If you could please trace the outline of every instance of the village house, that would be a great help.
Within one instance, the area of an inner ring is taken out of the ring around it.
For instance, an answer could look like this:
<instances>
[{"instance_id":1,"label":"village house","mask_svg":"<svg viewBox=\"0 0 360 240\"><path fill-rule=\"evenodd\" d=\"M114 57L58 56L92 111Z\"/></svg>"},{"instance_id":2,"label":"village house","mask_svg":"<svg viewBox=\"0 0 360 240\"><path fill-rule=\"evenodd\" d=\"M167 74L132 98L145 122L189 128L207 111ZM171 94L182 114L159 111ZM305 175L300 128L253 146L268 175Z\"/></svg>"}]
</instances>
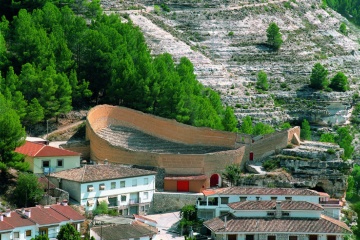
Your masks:
<instances>
[{"instance_id":1,"label":"village house","mask_svg":"<svg viewBox=\"0 0 360 240\"><path fill-rule=\"evenodd\" d=\"M30 164L29 170L36 174L47 174L50 172L56 172L64 170L69 169L80 167L80 153L75 152L67 150L46 145L45 144L26 141L25 144L15 149L15 152L25 155L24 161Z\"/></svg>"},{"instance_id":2,"label":"village house","mask_svg":"<svg viewBox=\"0 0 360 240\"><path fill-rule=\"evenodd\" d=\"M69 192L70 197L76 201L81 205L85 207L86 211L93 211L100 202L106 202L110 208L118 210L121 215L143 214L147 212L150 207L155 189L155 176L156 172L120 165L103 164L101 165L86 165L80 168L70 169L50 174L49 180L59 188Z\"/></svg>"},{"instance_id":3,"label":"village house","mask_svg":"<svg viewBox=\"0 0 360 240\"><path fill-rule=\"evenodd\" d=\"M243 187L229 187L227 188L209 189L203 191L204 197L197 201L198 217L201 219L210 219L227 213L231 210L227 204L231 203L249 201L303 201L316 204L320 204L322 207L323 214L339 220L342 202L336 199L331 199L327 193L318 192L314 190L307 189L287 188L277 188Z\"/></svg>"},{"instance_id":4,"label":"village house","mask_svg":"<svg viewBox=\"0 0 360 240\"><path fill-rule=\"evenodd\" d=\"M230 209L228 213L204 222L204 226L211 231L212 238L218 240L298 240L341 240L347 235L353 234L350 229L345 223L327 216L322 215L323 209L321 205L305 201L277 200L272 200L247 201L226 204Z\"/></svg>"},{"instance_id":5,"label":"village house","mask_svg":"<svg viewBox=\"0 0 360 240\"><path fill-rule=\"evenodd\" d=\"M29 240L38 235L46 235L50 238L56 238L56 237L60 230L61 226L65 225L68 223L72 224L76 230L80 231L80 224L86 219L66 203L68 202L62 202L64 203L44 206L39 206L11 211L10 210L0 214L0 239Z\"/></svg>"}]
</instances>

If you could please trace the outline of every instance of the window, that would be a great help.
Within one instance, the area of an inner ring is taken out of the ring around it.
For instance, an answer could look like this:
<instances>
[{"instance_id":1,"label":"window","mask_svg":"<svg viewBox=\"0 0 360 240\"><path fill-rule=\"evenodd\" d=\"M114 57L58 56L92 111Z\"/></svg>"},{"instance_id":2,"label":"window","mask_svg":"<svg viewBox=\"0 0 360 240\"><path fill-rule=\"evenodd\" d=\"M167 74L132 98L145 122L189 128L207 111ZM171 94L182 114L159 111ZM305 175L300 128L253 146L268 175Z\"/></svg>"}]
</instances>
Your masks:
<instances>
[{"instance_id":1,"label":"window","mask_svg":"<svg viewBox=\"0 0 360 240\"><path fill-rule=\"evenodd\" d=\"M141 206L141 211L144 212L145 211L145 207L143 206Z\"/></svg>"},{"instance_id":2,"label":"window","mask_svg":"<svg viewBox=\"0 0 360 240\"><path fill-rule=\"evenodd\" d=\"M229 197L221 197L221 204L228 204L229 202Z\"/></svg>"},{"instance_id":3,"label":"window","mask_svg":"<svg viewBox=\"0 0 360 240\"><path fill-rule=\"evenodd\" d=\"M148 183L148 178L144 178L144 185L147 185Z\"/></svg>"},{"instance_id":4,"label":"window","mask_svg":"<svg viewBox=\"0 0 360 240\"><path fill-rule=\"evenodd\" d=\"M297 240L298 238L298 236L289 236L289 240Z\"/></svg>"},{"instance_id":5,"label":"window","mask_svg":"<svg viewBox=\"0 0 360 240\"><path fill-rule=\"evenodd\" d=\"M120 188L125 188L125 181L120 181Z\"/></svg>"},{"instance_id":6,"label":"window","mask_svg":"<svg viewBox=\"0 0 360 240\"><path fill-rule=\"evenodd\" d=\"M31 236L31 230L27 230L26 232L26 236Z\"/></svg>"},{"instance_id":7,"label":"window","mask_svg":"<svg viewBox=\"0 0 360 240\"><path fill-rule=\"evenodd\" d=\"M19 232L14 232L13 236L14 234L14 238L19 238Z\"/></svg>"},{"instance_id":8,"label":"window","mask_svg":"<svg viewBox=\"0 0 360 240\"><path fill-rule=\"evenodd\" d=\"M115 189L116 187L116 182L111 182L111 189Z\"/></svg>"},{"instance_id":9,"label":"window","mask_svg":"<svg viewBox=\"0 0 360 240\"><path fill-rule=\"evenodd\" d=\"M318 240L318 235L309 235L309 240Z\"/></svg>"},{"instance_id":10,"label":"window","mask_svg":"<svg viewBox=\"0 0 360 240\"><path fill-rule=\"evenodd\" d=\"M289 216L290 215L289 212L284 212L283 211L282 216Z\"/></svg>"},{"instance_id":11,"label":"window","mask_svg":"<svg viewBox=\"0 0 360 240\"><path fill-rule=\"evenodd\" d=\"M260 197L258 195L256 198L256 201L259 201L260 199Z\"/></svg>"},{"instance_id":12,"label":"window","mask_svg":"<svg viewBox=\"0 0 360 240\"><path fill-rule=\"evenodd\" d=\"M267 216L274 216L276 214L273 212L267 212Z\"/></svg>"},{"instance_id":13,"label":"window","mask_svg":"<svg viewBox=\"0 0 360 240\"><path fill-rule=\"evenodd\" d=\"M42 161L42 166L43 168L47 168L50 167L50 161L49 160L46 160Z\"/></svg>"},{"instance_id":14,"label":"window","mask_svg":"<svg viewBox=\"0 0 360 240\"><path fill-rule=\"evenodd\" d=\"M100 184L99 186L99 190L105 190L105 184Z\"/></svg>"},{"instance_id":15,"label":"window","mask_svg":"<svg viewBox=\"0 0 360 240\"><path fill-rule=\"evenodd\" d=\"M148 198L149 193L148 192L144 192L143 195L143 199L148 199Z\"/></svg>"},{"instance_id":16,"label":"window","mask_svg":"<svg viewBox=\"0 0 360 240\"><path fill-rule=\"evenodd\" d=\"M247 197L240 197L240 202L248 200L247 199Z\"/></svg>"},{"instance_id":17,"label":"window","mask_svg":"<svg viewBox=\"0 0 360 240\"><path fill-rule=\"evenodd\" d=\"M132 182L132 186L137 186L137 179L133 179Z\"/></svg>"},{"instance_id":18,"label":"window","mask_svg":"<svg viewBox=\"0 0 360 240\"><path fill-rule=\"evenodd\" d=\"M288 201L292 201L292 197L285 197L285 200Z\"/></svg>"},{"instance_id":19,"label":"window","mask_svg":"<svg viewBox=\"0 0 360 240\"><path fill-rule=\"evenodd\" d=\"M126 202L127 198L127 196L125 195L121 195L121 202Z\"/></svg>"},{"instance_id":20,"label":"window","mask_svg":"<svg viewBox=\"0 0 360 240\"><path fill-rule=\"evenodd\" d=\"M269 236L268 235L267 240L276 240L276 236Z\"/></svg>"},{"instance_id":21,"label":"window","mask_svg":"<svg viewBox=\"0 0 360 240\"><path fill-rule=\"evenodd\" d=\"M109 207L112 207L117 206L117 197L109 197L108 199L109 203Z\"/></svg>"},{"instance_id":22,"label":"window","mask_svg":"<svg viewBox=\"0 0 360 240\"><path fill-rule=\"evenodd\" d=\"M145 211L149 210L150 205L146 204L148 205L145 205Z\"/></svg>"},{"instance_id":23,"label":"window","mask_svg":"<svg viewBox=\"0 0 360 240\"><path fill-rule=\"evenodd\" d=\"M277 199L277 197L271 197L272 202L273 201L276 201Z\"/></svg>"},{"instance_id":24,"label":"window","mask_svg":"<svg viewBox=\"0 0 360 240\"><path fill-rule=\"evenodd\" d=\"M58 159L57 162L57 167L63 167L63 159Z\"/></svg>"},{"instance_id":25,"label":"window","mask_svg":"<svg viewBox=\"0 0 360 240\"><path fill-rule=\"evenodd\" d=\"M327 238L327 240L336 240L336 236L332 235L328 235Z\"/></svg>"},{"instance_id":26,"label":"window","mask_svg":"<svg viewBox=\"0 0 360 240\"><path fill-rule=\"evenodd\" d=\"M254 235L246 235L245 240L254 240Z\"/></svg>"},{"instance_id":27,"label":"window","mask_svg":"<svg viewBox=\"0 0 360 240\"><path fill-rule=\"evenodd\" d=\"M94 189L93 185L88 185L87 187L87 191L90 192L94 191Z\"/></svg>"}]
</instances>

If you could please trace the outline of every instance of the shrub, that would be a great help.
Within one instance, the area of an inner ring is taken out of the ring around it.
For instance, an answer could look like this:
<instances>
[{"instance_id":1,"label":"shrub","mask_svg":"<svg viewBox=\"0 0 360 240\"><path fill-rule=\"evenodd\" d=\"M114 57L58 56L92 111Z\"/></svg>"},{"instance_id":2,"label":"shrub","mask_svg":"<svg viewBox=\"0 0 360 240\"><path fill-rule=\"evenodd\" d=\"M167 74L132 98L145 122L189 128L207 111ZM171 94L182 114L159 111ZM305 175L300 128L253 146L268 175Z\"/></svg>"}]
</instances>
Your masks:
<instances>
[{"instance_id":1,"label":"shrub","mask_svg":"<svg viewBox=\"0 0 360 240\"><path fill-rule=\"evenodd\" d=\"M264 161L262 165L266 171L271 171L275 169L280 168L280 160L278 159L269 159L269 160Z\"/></svg>"}]
</instances>

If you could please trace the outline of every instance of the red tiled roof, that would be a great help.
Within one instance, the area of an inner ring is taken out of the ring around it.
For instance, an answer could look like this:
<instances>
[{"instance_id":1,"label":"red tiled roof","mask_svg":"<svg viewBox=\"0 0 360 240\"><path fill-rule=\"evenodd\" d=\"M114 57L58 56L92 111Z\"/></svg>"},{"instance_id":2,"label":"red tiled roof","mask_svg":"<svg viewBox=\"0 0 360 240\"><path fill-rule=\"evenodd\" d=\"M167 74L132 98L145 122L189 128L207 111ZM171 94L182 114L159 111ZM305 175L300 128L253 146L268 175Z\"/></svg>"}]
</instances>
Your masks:
<instances>
[{"instance_id":1,"label":"red tiled roof","mask_svg":"<svg viewBox=\"0 0 360 240\"><path fill-rule=\"evenodd\" d=\"M241 202L237 202L228 204L229 207L235 210L272 210L276 208L276 201L245 201ZM304 201L280 201L280 206L282 210L316 210L320 211L324 208L319 205L320 204L316 204Z\"/></svg>"},{"instance_id":2,"label":"red tiled roof","mask_svg":"<svg viewBox=\"0 0 360 240\"><path fill-rule=\"evenodd\" d=\"M221 192L223 190L219 188L220 189L207 189L202 191L202 192L205 196L209 196L217 194Z\"/></svg>"},{"instance_id":3,"label":"red tiled roof","mask_svg":"<svg viewBox=\"0 0 360 240\"><path fill-rule=\"evenodd\" d=\"M83 167L71 169L49 174L53 177L65 179L78 182L91 182L103 180L114 179L139 176L154 175L157 173L152 171L135 168L127 167L121 165L111 164L106 165L86 165Z\"/></svg>"},{"instance_id":4,"label":"red tiled roof","mask_svg":"<svg viewBox=\"0 0 360 240\"><path fill-rule=\"evenodd\" d=\"M214 218L203 223L205 226L216 233L225 232L240 232L249 233L253 232L262 233L280 233L284 232L291 233L301 233L318 234L322 233L343 234L348 234L352 232L347 225L339 221L322 215L320 219L316 219L286 218L282 218L278 219L274 218L235 218L232 216L228 216L225 230L224 225L224 217Z\"/></svg>"},{"instance_id":5,"label":"red tiled roof","mask_svg":"<svg viewBox=\"0 0 360 240\"><path fill-rule=\"evenodd\" d=\"M71 221L69 220L76 221L84 221L85 218L69 206L57 205L54 204L46 207L40 206L33 207L26 209L30 211L30 218L21 213L21 210L12 211L9 217L3 216L3 221L0 221L0 232L3 231L10 230L15 228L36 225L46 226L49 225L57 225L62 222Z\"/></svg>"},{"instance_id":6,"label":"red tiled roof","mask_svg":"<svg viewBox=\"0 0 360 240\"><path fill-rule=\"evenodd\" d=\"M282 195L286 195L291 196L291 195L312 196L319 196L319 193L316 191L308 189L290 188L256 188L236 187L227 187L229 188L225 188L217 189L214 194L210 194L206 196L217 194L222 195L271 195L275 196Z\"/></svg>"},{"instance_id":7,"label":"red tiled roof","mask_svg":"<svg viewBox=\"0 0 360 240\"><path fill-rule=\"evenodd\" d=\"M205 180L208 178L204 175L197 175L185 176L173 175L169 175L165 177L164 180Z\"/></svg>"},{"instance_id":8,"label":"red tiled roof","mask_svg":"<svg viewBox=\"0 0 360 240\"><path fill-rule=\"evenodd\" d=\"M42 144L26 141L24 145L19 147L15 149L15 152L20 153L27 156L34 157L44 157L63 156L78 156L81 154L79 153L63 149L57 148Z\"/></svg>"}]
</instances>

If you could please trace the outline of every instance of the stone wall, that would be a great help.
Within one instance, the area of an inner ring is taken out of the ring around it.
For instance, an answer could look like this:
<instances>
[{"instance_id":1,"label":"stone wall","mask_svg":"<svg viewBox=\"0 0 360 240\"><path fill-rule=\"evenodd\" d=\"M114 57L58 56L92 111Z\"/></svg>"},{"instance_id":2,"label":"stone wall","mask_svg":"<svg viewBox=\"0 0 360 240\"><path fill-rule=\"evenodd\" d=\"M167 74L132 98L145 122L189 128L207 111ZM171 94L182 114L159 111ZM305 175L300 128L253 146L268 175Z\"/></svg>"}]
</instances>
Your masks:
<instances>
[{"instance_id":1,"label":"stone wall","mask_svg":"<svg viewBox=\"0 0 360 240\"><path fill-rule=\"evenodd\" d=\"M150 209L149 213L160 213L173 211L177 211L181 210L182 207L186 205L195 205L198 198L204 197L202 193L182 193L160 192L155 192L153 196L153 202Z\"/></svg>"},{"instance_id":2,"label":"stone wall","mask_svg":"<svg viewBox=\"0 0 360 240\"><path fill-rule=\"evenodd\" d=\"M50 189L49 194L50 195L44 195L40 201L39 200L39 204L44 205L49 205L59 203L63 201L64 200L69 201L69 193L61 189L57 188L53 189Z\"/></svg>"}]
</instances>

